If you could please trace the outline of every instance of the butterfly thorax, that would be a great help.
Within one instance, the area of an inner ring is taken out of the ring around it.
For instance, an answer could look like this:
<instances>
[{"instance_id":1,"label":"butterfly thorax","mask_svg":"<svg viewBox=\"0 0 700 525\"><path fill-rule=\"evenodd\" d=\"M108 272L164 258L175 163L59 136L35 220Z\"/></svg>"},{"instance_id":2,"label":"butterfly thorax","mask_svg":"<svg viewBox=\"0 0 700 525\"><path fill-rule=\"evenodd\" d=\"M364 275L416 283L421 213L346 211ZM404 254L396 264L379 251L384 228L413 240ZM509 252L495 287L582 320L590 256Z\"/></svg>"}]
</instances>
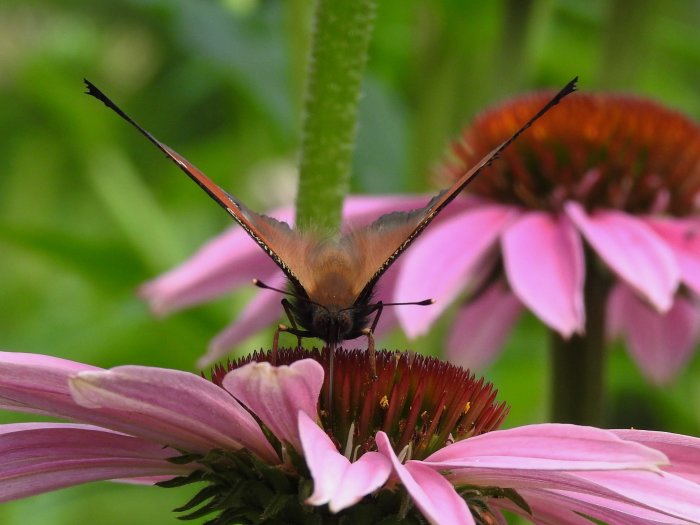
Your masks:
<instances>
[{"instance_id":1,"label":"butterfly thorax","mask_svg":"<svg viewBox=\"0 0 700 525\"><path fill-rule=\"evenodd\" d=\"M368 309L366 304L353 305L349 307L342 307L336 304L327 305L310 303L301 298L292 301L292 312L297 323L300 327L331 345L362 336L362 330L368 326Z\"/></svg>"},{"instance_id":2,"label":"butterfly thorax","mask_svg":"<svg viewBox=\"0 0 700 525\"><path fill-rule=\"evenodd\" d=\"M308 272L303 287L295 286L295 291L299 298L292 303L293 314L298 324L304 329L330 344L338 343L345 340L359 337L362 330L368 325L367 316L367 301L358 300L357 270L362 261L362 254L348 250L345 244L332 241L325 241L311 248L306 255L306 268Z\"/></svg>"}]
</instances>

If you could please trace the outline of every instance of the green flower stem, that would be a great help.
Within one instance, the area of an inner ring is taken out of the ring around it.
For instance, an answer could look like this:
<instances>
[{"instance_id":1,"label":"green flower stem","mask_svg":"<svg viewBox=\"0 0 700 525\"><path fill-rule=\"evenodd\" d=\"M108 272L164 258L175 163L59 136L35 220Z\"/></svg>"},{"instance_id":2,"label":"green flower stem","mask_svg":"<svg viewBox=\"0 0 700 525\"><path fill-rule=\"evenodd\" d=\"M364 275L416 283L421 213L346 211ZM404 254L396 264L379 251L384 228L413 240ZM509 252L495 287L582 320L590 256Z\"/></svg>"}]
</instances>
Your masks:
<instances>
[{"instance_id":1,"label":"green flower stem","mask_svg":"<svg viewBox=\"0 0 700 525\"><path fill-rule=\"evenodd\" d=\"M588 257L584 295L586 320L584 336L575 335L566 341L553 330L551 341L552 364L551 409L552 421L557 422L602 426L604 414L605 338L605 316L607 299L610 287L609 278Z\"/></svg>"},{"instance_id":2,"label":"green flower stem","mask_svg":"<svg viewBox=\"0 0 700 525\"><path fill-rule=\"evenodd\" d=\"M363 74L366 66L369 45L374 25L377 0L317 0L307 77L297 202L297 226L302 229L314 228L331 233L339 231L343 199L348 189L352 156L357 126L357 112Z\"/></svg>"}]
</instances>

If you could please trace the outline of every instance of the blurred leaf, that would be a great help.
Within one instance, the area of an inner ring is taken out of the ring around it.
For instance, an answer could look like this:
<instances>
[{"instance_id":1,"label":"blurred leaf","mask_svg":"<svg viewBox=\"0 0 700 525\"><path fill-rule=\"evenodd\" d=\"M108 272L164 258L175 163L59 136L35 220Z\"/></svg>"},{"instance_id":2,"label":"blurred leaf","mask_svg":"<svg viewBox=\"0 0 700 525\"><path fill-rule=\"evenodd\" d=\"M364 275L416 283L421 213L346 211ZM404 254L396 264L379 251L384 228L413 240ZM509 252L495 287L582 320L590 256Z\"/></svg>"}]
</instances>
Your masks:
<instances>
[{"instance_id":1,"label":"blurred leaf","mask_svg":"<svg viewBox=\"0 0 700 525\"><path fill-rule=\"evenodd\" d=\"M142 182L124 156L116 151L106 150L91 156L89 160L89 177L97 194L113 218L133 245L143 261L151 271L159 271L183 259L186 253L179 241L179 237L156 203L147 187Z\"/></svg>"},{"instance_id":2,"label":"blurred leaf","mask_svg":"<svg viewBox=\"0 0 700 525\"><path fill-rule=\"evenodd\" d=\"M0 224L0 240L33 252L39 256L69 269L79 275L93 281L93 285L123 288L126 285L131 285L138 280L138 276L144 274L144 267L136 257L111 240L87 239L62 229L16 227ZM115 260L119 261L118 265L113 264Z\"/></svg>"},{"instance_id":3,"label":"blurred leaf","mask_svg":"<svg viewBox=\"0 0 700 525\"><path fill-rule=\"evenodd\" d=\"M356 152L354 156L357 179L352 185L360 187L362 193L388 193L404 189L407 169L407 140L405 112L397 98L382 84L369 75L365 80L363 94L359 108L359 120L362 124L358 132Z\"/></svg>"},{"instance_id":4,"label":"blurred leaf","mask_svg":"<svg viewBox=\"0 0 700 525\"><path fill-rule=\"evenodd\" d=\"M133 0L139 4L150 5L156 4L165 6L173 12L174 32L189 52L212 64L244 87L248 97L260 106L287 135L295 128L296 119L294 113L295 106L291 99L291 72L289 68L289 58L285 50L284 30L280 10L260 3L258 10L245 16L237 16L218 2L193 2L186 0Z\"/></svg>"}]
</instances>

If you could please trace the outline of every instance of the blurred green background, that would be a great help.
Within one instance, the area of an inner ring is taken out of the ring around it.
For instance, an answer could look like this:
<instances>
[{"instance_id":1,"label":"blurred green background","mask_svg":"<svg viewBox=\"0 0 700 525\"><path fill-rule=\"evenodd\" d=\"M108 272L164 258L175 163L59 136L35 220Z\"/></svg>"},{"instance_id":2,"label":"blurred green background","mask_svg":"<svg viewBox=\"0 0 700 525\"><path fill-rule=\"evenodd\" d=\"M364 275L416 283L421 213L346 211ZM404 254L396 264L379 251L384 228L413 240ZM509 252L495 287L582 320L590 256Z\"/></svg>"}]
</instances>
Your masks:
<instances>
[{"instance_id":1,"label":"blurred green background","mask_svg":"<svg viewBox=\"0 0 700 525\"><path fill-rule=\"evenodd\" d=\"M252 292L244 289L215 303L155 320L133 293L139 284L174 265L230 223L226 215L139 135L83 93L82 77L91 79L140 122L255 209L262 210L293 201L304 68L311 10L310 1L210 0L56 1L4 0L0 8L0 346L5 350L45 353L103 366L135 363L191 370L211 337L227 323ZM352 183L354 192L372 193L434 190L433 169L447 143L478 110L509 95L539 87L557 87L579 74L581 89L617 89L648 95L700 119L700 4L696 1L510 0L381 1L360 112L360 125ZM169 510L185 501L190 492L99 483L0 506L0 524L149 524L177 522ZM609 370L609 426L633 426L700 435L700 359L696 358L677 384L662 390L646 385L622 348L613 348ZM546 330L527 316L511 337L502 360L485 372L512 406L508 427L546 419L547 380ZM413 346L419 350L439 348L446 322ZM264 333L239 350L243 352L270 341ZM2 423L24 419L1 413ZM407 346L399 334L389 344Z\"/></svg>"}]
</instances>

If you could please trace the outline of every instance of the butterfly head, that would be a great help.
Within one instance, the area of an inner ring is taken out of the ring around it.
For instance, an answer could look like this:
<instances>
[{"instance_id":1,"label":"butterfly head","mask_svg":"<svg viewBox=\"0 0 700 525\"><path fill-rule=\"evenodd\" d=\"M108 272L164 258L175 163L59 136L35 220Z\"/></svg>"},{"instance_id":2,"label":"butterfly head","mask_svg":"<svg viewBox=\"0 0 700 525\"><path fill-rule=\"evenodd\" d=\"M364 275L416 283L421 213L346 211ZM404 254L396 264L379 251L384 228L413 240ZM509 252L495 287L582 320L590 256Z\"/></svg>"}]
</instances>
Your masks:
<instances>
[{"instance_id":1,"label":"butterfly head","mask_svg":"<svg viewBox=\"0 0 700 525\"><path fill-rule=\"evenodd\" d=\"M331 343L336 343L351 338L350 335L354 330L355 326L355 317L351 309L343 309L333 306L324 306L311 304L311 331L326 342Z\"/></svg>"}]
</instances>

